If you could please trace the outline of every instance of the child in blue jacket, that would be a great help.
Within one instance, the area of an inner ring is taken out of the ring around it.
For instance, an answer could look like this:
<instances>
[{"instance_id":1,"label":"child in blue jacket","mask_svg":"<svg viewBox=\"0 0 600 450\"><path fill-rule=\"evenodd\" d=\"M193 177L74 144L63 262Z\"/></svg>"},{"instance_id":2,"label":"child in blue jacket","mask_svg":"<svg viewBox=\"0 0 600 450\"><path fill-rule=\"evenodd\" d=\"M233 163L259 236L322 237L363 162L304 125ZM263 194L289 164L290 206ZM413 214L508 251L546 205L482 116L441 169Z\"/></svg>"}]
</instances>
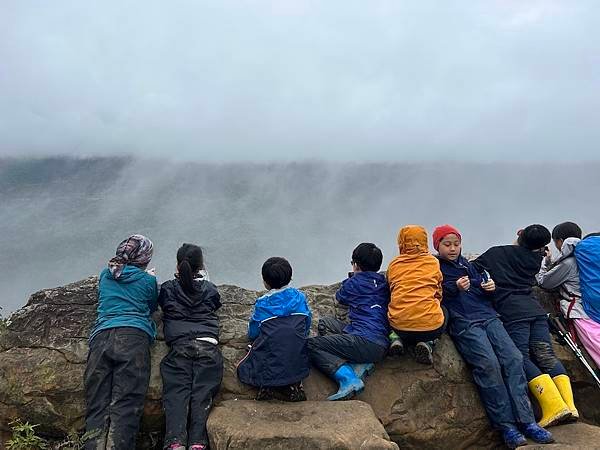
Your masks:
<instances>
[{"instance_id":1,"label":"child in blue jacket","mask_svg":"<svg viewBox=\"0 0 600 450\"><path fill-rule=\"evenodd\" d=\"M442 302L450 315L448 331L459 352L472 369L472 374L488 417L494 428L500 431L508 448L515 448L527 443L525 436L539 443L551 443L553 439L550 433L536 424L527 393L527 382L523 367L523 358L520 352L506 331L492 303L495 284L483 271L478 271L461 253L461 233L449 224L435 228L433 235L434 248L439 252L440 268L443 276L442 291Z\"/></svg>"},{"instance_id":2,"label":"child in blue jacket","mask_svg":"<svg viewBox=\"0 0 600 450\"><path fill-rule=\"evenodd\" d=\"M349 324L333 317L325 317L319 320L318 327L319 336L310 338L308 344L311 362L324 373L338 382L339 387L338 392L330 396L327 400L341 400L350 398L364 389L364 377L374 369L374 362L381 361L385 356L389 343L388 336L389 330L387 311L390 298L389 287L384 275L378 273L383 259L382 251L372 243L362 243L354 249L352 256L352 276L345 280L336 294L337 301L349 308L348 316Z\"/></svg>"},{"instance_id":3,"label":"child in blue jacket","mask_svg":"<svg viewBox=\"0 0 600 450\"><path fill-rule=\"evenodd\" d=\"M308 376L310 369L306 341L310 328L312 315L307 303L305 294L295 288L288 287L292 277L292 267L286 259L278 257L271 257L262 265L262 276L264 285L268 292L257 299L248 327L248 337L252 344L247 355L239 364L237 369L238 377L243 383L260 388L256 400L277 399L287 401L305 401L306 397L302 385L302 380Z\"/></svg>"},{"instance_id":4,"label":"child in blue jacket","mask_svg":"<svg viewBox=\"0 0 600 450\"><path fill-rule=\"evenodd\" d=\"M156 310L158 291L156 277L145 270L153 255L153 244L146 236L134 235L120 243L113 258L99 276L97 319L90 336L89 351L84 379L86 404L86 433L89 437L84 445L87 450L108 448L120 450L129 450L135 448L135 442L150 376L150 345L155 337L155 325L150 316Z\"/></svg>"}]
</instances>

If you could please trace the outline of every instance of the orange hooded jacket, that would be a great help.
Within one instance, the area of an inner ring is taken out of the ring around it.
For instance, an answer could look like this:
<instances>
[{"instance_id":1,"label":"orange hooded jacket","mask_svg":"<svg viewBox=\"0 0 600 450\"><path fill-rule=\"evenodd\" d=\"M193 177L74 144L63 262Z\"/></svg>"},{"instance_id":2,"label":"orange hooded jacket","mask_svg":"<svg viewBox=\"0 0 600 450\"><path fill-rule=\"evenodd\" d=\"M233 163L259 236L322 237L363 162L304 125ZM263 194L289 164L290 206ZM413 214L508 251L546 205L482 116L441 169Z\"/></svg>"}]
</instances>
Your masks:
<instances>
[{"instance_id":1,"label":"orange hooded jacket","mask_svg":"<svg viewBox=\"0 0 600 450\"><path fill-rule=\"evenodd\" d=\"M442 293L442 277L438 259L431 255L428 248L427 233L423 227L415 225L410 225L402 228L398 235L398 242L400 254L390 262L387 272L387 277L391 292L391 298L388 309L388 318L391 326L395 329L401 331L431 331L443 326L444 316L440 304Z\"/></svg>"}]
</instances>

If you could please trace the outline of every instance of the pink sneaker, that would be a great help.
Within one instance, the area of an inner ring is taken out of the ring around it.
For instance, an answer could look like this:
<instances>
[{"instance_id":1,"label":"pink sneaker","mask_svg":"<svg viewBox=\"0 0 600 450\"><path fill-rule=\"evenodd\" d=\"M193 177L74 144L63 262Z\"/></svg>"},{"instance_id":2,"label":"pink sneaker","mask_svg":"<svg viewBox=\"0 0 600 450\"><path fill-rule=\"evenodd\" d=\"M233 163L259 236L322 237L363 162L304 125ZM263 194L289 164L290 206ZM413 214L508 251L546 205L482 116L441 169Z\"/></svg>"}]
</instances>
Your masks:
<instances>
[{"instance_id":1,"label":"pink sneaker","mask_svg":"<svg viewBox=\"0 0 600 450\"><path fill-rule=\"evenodd\" d=\"M169 445L168 450L185 450L185 447L179 443L177 442L176 442Z\"/></svg>"},{"instance_id":2,"label":"pink sneaker","mask_svg":"<svg viewBox=\"0 0 600 450\"><path fill-rule=\"evenodd\" d=\"M189 450L205 450L206 448L206 446L202 444L194 444L189 447Z\"/></svg>"}]
</instances>

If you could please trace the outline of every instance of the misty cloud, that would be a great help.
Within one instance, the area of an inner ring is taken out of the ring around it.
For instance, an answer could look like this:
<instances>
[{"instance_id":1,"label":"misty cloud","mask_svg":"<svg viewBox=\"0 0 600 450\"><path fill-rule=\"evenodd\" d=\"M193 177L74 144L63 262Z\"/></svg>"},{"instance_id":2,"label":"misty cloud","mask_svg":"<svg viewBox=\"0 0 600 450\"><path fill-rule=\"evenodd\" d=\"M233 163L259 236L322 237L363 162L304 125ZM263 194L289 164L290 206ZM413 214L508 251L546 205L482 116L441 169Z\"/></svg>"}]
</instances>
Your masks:
<instances>
[{"instance_id":1,"label":"misty cloud","mask_svg":"<svg viewBox=\"0 0 600 450\"><path fill-rule=\"evenodd\" d=\"M596 123L600 106L600 11L595 0L486 1L283 1L108 1L93 5L87 2L4 0L0 22L0 155L45 154L123 154L220 161L293 160L304 158L386 160L461 159L492 160L529 159L595 159L600 130Z\"/></svg>"},{"instance_id":2,"label":"misty cloud","mask_svg":"<svg viewBox=\"0 0 600 450\"><path fill-rule=\"evenodd\" d=\"M384 266L397 254L396 237L399 227L409 223L423 224L428 230L443 223L452 223L463 232L465 253L478 253L493 245L513 242L517 228L534 222L551 226L568 219L578 222L586 232L597 231L600 212L595 206L600 190L599 163L551 165L437 163L425 164L391 163L364 164L338 163L215 164L123 159L54 159L40 160L0 160L0 304L7 312L24 304L28 296L36 290L57 286L99 273L113 255L117 244L131 233L146 233L156 245L152 264L163 282L174 274L176 249L185 241L203 246L211 278L218 283L235 284L256 289L261 288L260 267L269 256L285 256L293 265L295 286L332 283L343 279L349 269L352 250L359 242L374 242L384 250Z\"/></svg>"}]
</instances>

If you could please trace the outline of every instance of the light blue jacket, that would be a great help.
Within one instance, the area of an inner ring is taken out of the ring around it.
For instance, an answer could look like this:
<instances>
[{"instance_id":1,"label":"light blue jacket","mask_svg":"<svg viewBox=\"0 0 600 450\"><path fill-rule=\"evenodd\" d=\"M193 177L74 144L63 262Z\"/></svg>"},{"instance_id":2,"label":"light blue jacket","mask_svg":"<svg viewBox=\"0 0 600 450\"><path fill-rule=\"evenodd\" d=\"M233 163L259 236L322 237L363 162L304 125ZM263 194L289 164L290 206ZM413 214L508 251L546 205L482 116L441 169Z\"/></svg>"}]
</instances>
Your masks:
<instances>
[{"instance_id":1,"label":"light blue jacket","mask_svg":"<svg viewBox=\"0 0 600 450\"><path fill-rule=\"evenodd\" d=\"M156 277L135 266L126 265L119 279L115 280L110 272L106 267L99 275L97 319L90 336L90 340L102 330L120 327L133 327L145 331L153 341L156 335L156 326L150 316L157 308L158 287Z\"/></svg>"},{"instance_id":2,"label":"light blue jacket","mask_svg":"<svg viewBox=\"0 0 600 450\"><path fill-rule=\"evenodd\" d=\"M278 317L283 317L293 315L303 315L307 317L306 324L306 330L307 336L310 329L312 314L308 306L305 294L295 288L287 287L281 289L268 291L265 295L259 297L256 301L253 313L250 320L248 330L248 338L252 340L256 339L260 332L260 326L264 321Z\"/></svg>"}]
</instances>

